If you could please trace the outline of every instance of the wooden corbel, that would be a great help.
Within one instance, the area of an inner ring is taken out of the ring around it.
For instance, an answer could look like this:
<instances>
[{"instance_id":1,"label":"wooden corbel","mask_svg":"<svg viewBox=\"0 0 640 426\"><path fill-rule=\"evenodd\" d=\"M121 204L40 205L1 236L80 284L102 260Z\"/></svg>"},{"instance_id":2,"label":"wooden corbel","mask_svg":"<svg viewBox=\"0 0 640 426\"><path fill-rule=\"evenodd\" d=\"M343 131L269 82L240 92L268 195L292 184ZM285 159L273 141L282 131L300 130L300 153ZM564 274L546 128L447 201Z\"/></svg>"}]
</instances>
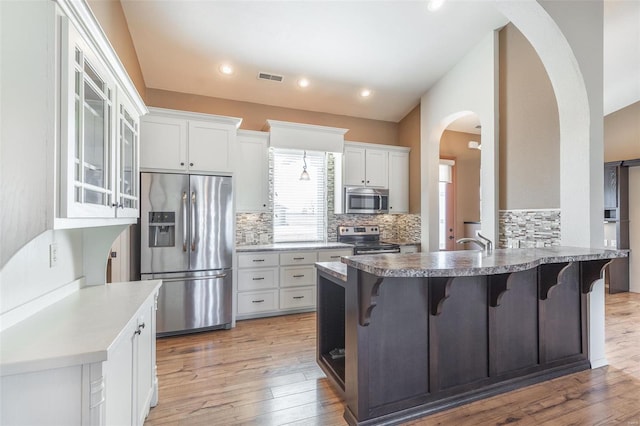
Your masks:
<instances>
[{"instance_id":1,"label":"wooden corbel","mask_svg":"<svg viewBox=\"0 0 640 426\"><path fill-rule=\"evenodd\" d=\"M604 268L610 264L614 259L602 259L598 260L586 261L580 262L580 281L582 293L587 294L591 292L596 281L601 278Z\"/></svg>"},{"instance_id":2,"label":"wooden corbel","mask_svg":"<svg viewBox=\"0 0 640 426\"><path fill-rule=\"evenodd\" d=\"M561 274L572 264L568 262L557 263L543 264L538 267L539 297L540 300L545 300L548 298L550 291L561 282Z\"/></svg>"},{"instance_id":3,"label":"wooden corbel","mask_svg":"<svg viewBox=\"0 0 640 426\"><path fill-rule=\"evenodd\" d=\"M455 277L433 277L428 279L430 311L431 315L436 316L441 315L443 302L449 297L449 289Z\"/></svg>"},{"instance_id":4,"label":"wooden corbel","mask_svg":"<svg viewBox=\"0 0 640 426\"><path fill-rule=\"evenodd\" d=\"M370 274L359 272L358 287L359 319L359 324L362 326L369 326L371 314L377 304L375 300L379 295L379 288L383 281L383 277L377 277Z\"/></svg>"}]
</instances>

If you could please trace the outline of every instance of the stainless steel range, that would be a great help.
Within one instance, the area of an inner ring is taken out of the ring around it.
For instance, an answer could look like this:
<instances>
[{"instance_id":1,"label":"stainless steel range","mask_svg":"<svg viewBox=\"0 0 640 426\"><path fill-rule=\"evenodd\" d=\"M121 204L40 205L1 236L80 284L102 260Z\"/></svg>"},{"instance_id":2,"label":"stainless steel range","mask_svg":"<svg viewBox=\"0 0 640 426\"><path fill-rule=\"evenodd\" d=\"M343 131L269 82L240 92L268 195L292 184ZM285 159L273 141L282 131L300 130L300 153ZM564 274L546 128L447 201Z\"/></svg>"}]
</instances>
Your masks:
<instances>
[{"instance_id":1,"label":"stainless steel range","mask_svg":"<svg viewBox=\"0 0 640 426\"><path fill-rule=\"evenodd\" d=\"M338 242L350 244L354 245L354 255L390 253L399 253L400 249L399 245L391 243L380 242L380 229L378 225L363 225L361 226L339 226L337 229L337 236Z\"/></svg>"}]
</instances>

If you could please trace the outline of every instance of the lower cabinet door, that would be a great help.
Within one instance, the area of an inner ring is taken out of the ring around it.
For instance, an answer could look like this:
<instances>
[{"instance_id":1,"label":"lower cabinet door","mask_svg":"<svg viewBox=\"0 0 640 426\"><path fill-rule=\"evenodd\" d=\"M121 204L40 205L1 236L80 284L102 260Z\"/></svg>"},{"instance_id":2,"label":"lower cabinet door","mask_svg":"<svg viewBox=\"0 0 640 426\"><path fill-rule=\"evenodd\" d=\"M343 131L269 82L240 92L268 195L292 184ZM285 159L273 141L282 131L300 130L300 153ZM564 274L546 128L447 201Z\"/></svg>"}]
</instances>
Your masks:
<instances>
[{"instance_id":1,"label":"lower cabinet door","mask_svg":"<svg viewBox=\"0 0 640 426\"><path fill-rule=\"evenodd\" d=\"M268 291L263 291L239 293L238 296L238 307L237 311L239 315L257 313L269 311L273 311L278 309L277 290L272 290Z\"/></svg>"},{"instance_id":2,"label":"lower cabinet door","mask_svg":"<svg viewBox=\"0 0 640 426\"><path fill-rule=\"evenodd\" d=\"M153 324L155 313L154 303L150 302L144 306L137 317L137 331L139 331L134 341L134 351L135 380L134 384L137 393L135 401L135 413L137 425L143 425L144 421L148 414L152 402L153 392L155 357L155 334Z\"/></svg>"},{"instance_id":3,"label":"lower cabinet door","mask_svg":"<svg viewBox=\"0 0 640 426\"><path fill-rule=\"evenodd\" d=\"M121 425L136 424L134 410L133 373L134 331L135 327L132 321L126 328L125 326L123 333L115 343L106 363L105 386L105 424L112 425Z\"/></svg>"},{"instance_id":4,"label":"lower cabinet door","mask_svg":"<svg viewBox=\"0 0 640 426\"><path fill-rule=\"evenodd\" d=\"M315 298L316 294L316 289L314 286L309 287L280 289L280 309L291 309L310 308L316 306Z\"/></svg>"}]
</instances>

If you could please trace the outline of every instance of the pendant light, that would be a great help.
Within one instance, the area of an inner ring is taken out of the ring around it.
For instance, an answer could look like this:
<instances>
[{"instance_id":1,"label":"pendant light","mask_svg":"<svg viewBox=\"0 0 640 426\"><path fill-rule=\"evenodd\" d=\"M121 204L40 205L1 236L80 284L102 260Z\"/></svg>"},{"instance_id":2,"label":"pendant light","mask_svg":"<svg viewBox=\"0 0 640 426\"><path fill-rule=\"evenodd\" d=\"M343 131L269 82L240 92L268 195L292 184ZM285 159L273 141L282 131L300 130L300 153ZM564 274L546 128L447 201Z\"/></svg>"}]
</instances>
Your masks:
<instances>
[{"instance_id":1,"label":"pendant light","mask_svg":"<svg viewBox=\"0 0 640 426\"><path fill-rule=\"evenodd\" d=\"M310 179L310 177L306 169L307 169L306 158L306 150L304 151L303 160L304 164L303 166L303 170L300 177L300 180L307 181L311 180Z\"/></svg>"}]
</instances>

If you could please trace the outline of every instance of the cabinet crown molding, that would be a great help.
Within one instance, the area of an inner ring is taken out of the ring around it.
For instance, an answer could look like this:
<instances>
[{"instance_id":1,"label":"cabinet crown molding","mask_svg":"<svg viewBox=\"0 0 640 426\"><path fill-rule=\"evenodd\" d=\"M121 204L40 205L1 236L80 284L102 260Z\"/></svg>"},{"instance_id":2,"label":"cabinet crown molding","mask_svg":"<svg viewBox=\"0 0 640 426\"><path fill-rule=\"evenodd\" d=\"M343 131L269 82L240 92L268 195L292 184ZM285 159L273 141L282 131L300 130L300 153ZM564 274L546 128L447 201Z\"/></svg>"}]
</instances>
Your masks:
<instances>
[{"instance_id":1,"label":"cabinet crown molding","mask_svg":"<svg viewBox=\"0 0 640 426\"><path fill-rule=\"evenodd\" d=\"M267 120L267 128L270 133L270 145L277 148L294 149L314 151L335 152L342 152L344 145L344 134L349 130L347 129L279 121L272 120Z\"/></svg>"},{"instance_id":2,"label":"cabinet crown molding","mask_svg":"<svg viewBox=\"0 0 640 426\"><path fill-rule=\"evenodd\" d=\"M150 114L160 115L173 118L187 120L199 120L219 123L219 124L232 126L236 129L238 129L242 122L242 118L233 117L210 114L186 111L169 109L154 107L149 107L148 109Z\"/></svg>"},{"instance_id":3,"label":"cabinet crown molding","mask_svg":"<svg viewBox=\"0 0 640 426\"><path fill-rule=\"evenodd\" d=\"M389 145L373 143L366 142L350 141L345 140L344 143L345 147L355 147L369 149L380 149L397 151L402 152L410 152L410 148L408 147L393 145Z\"/></svg>"}]
</instances>

